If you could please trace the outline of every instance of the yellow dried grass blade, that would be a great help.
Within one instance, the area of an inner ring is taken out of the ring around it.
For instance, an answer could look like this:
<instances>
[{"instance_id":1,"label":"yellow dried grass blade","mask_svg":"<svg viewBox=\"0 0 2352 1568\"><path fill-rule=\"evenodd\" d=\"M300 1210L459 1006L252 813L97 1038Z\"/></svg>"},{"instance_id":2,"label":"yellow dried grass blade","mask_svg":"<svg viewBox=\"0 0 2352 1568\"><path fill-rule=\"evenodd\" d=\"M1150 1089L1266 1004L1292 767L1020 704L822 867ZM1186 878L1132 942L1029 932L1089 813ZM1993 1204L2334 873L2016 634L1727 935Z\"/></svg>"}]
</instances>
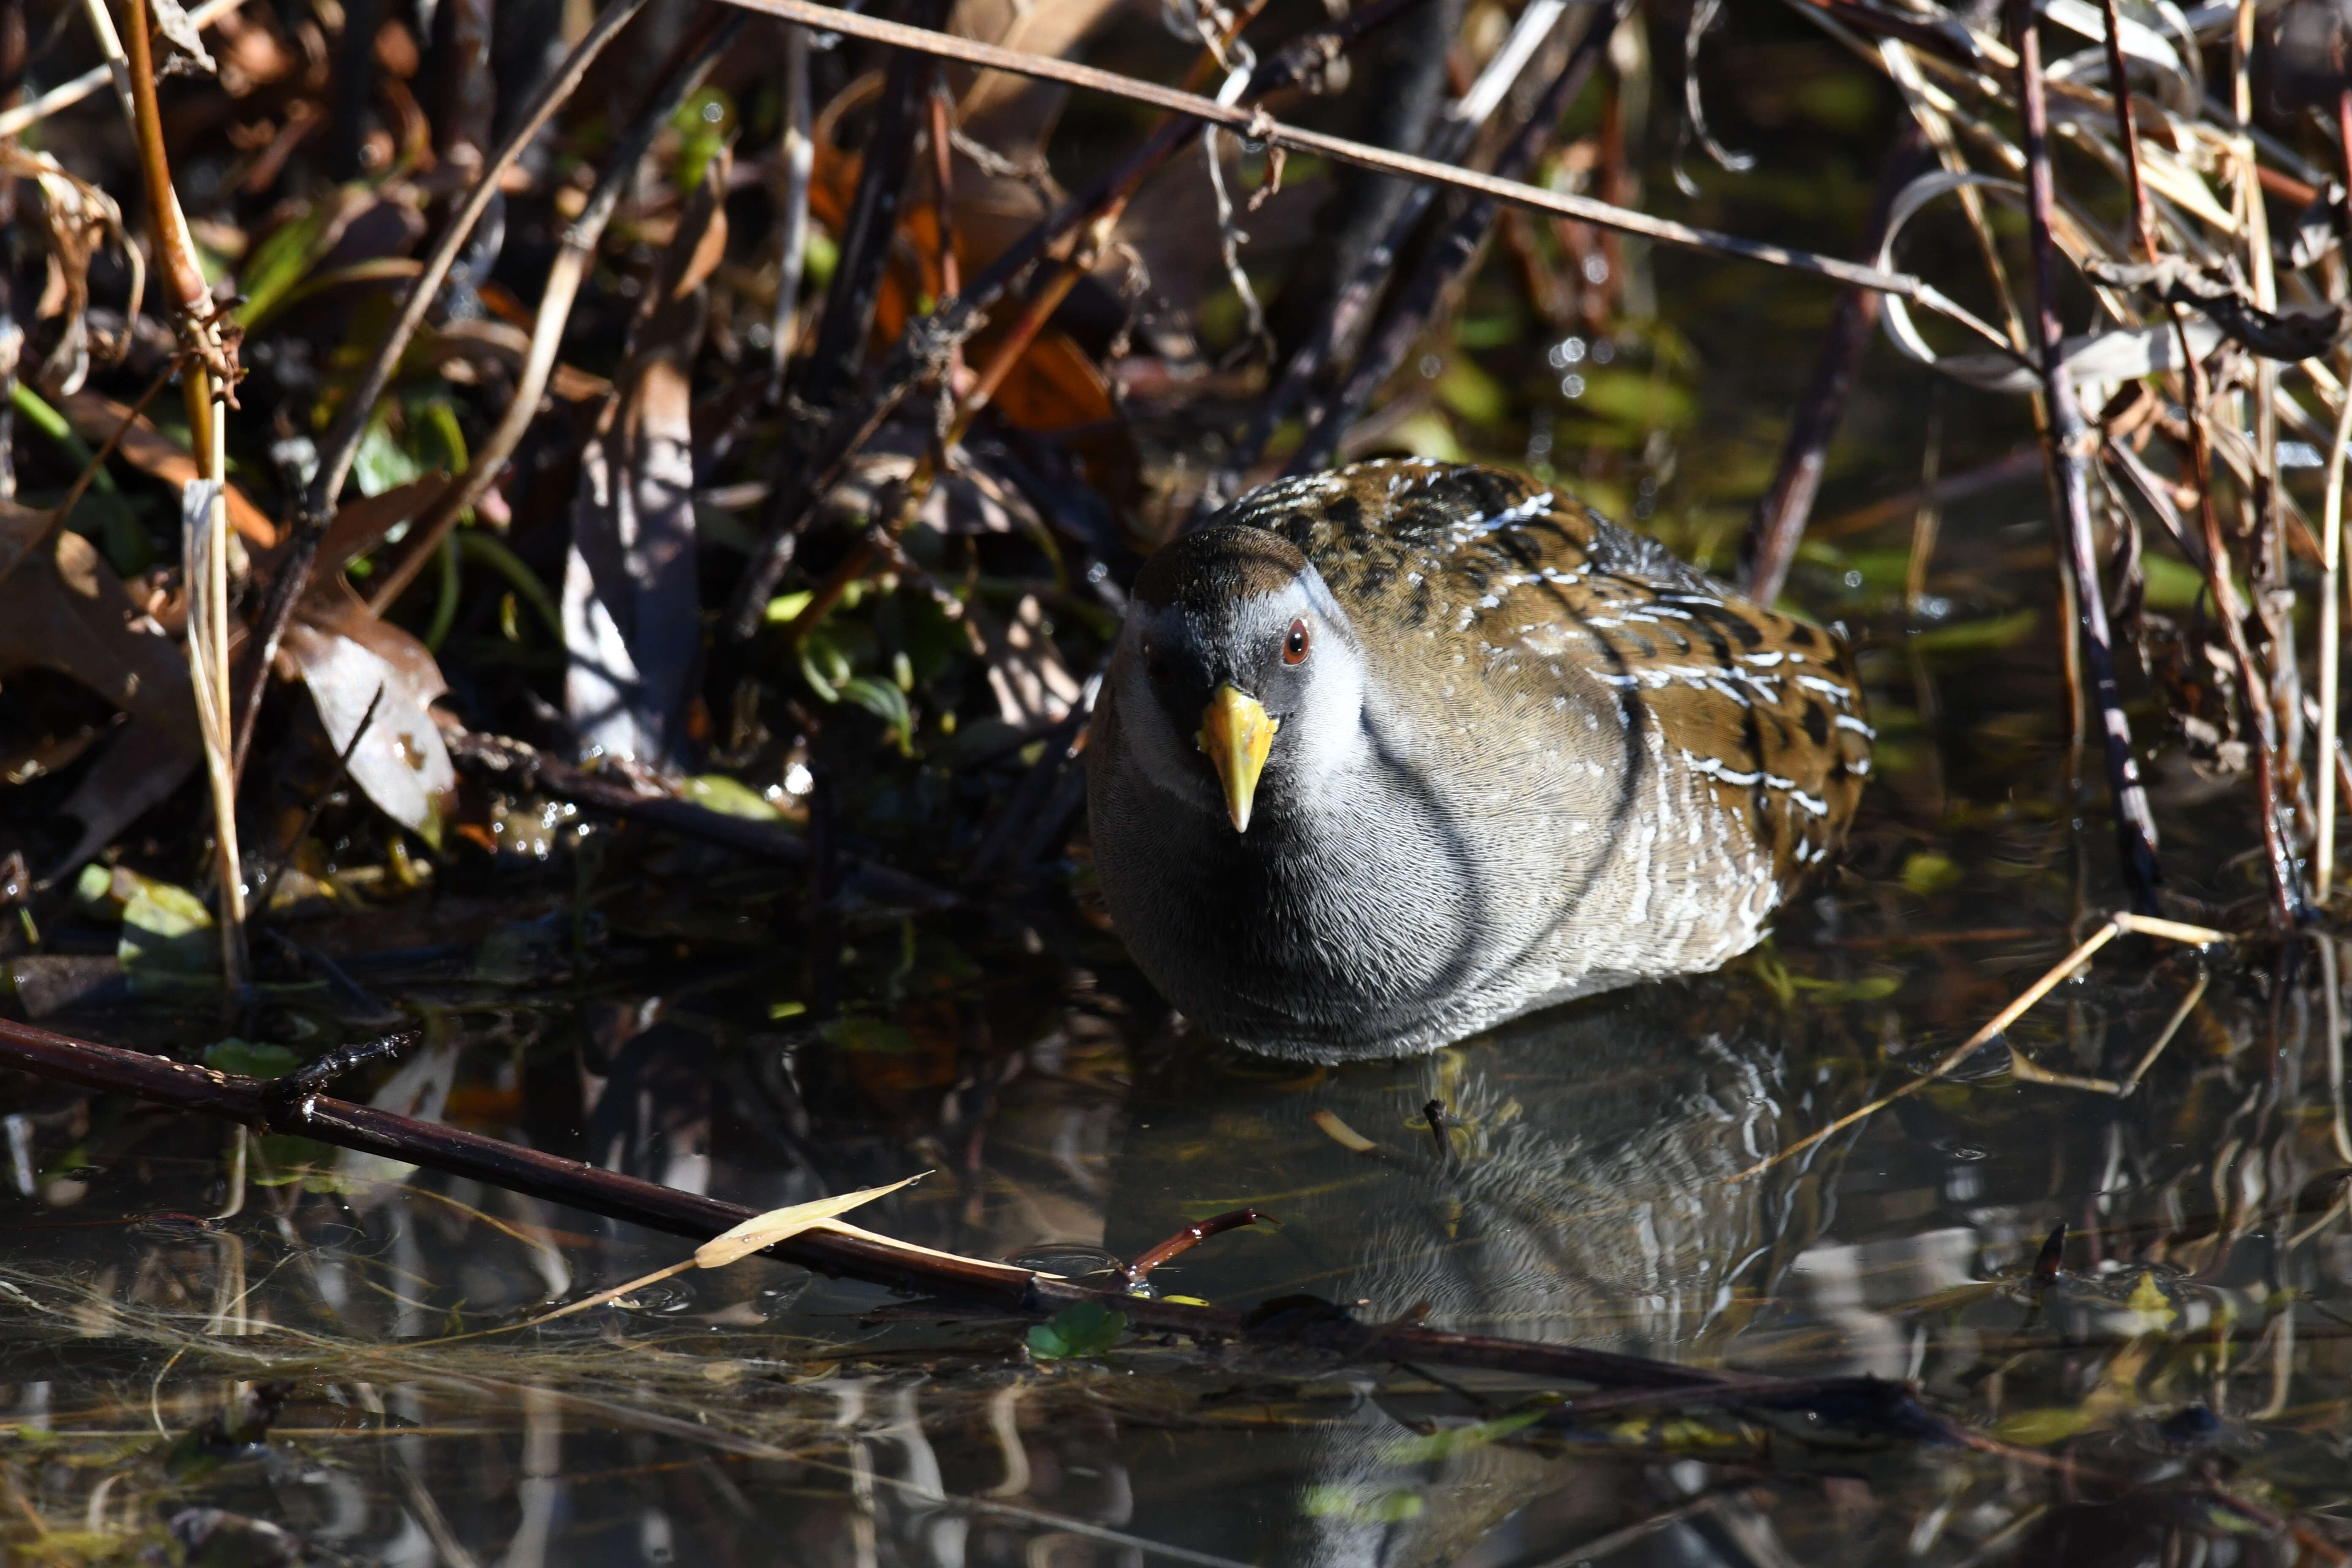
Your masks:
<instances>
[{"instance_id":1,"label":"yellow dried grass blade","mask_svg":"<svg viewBox=\"0 0 2352 1568\"><path fill-rule=\"evenodd\" d=\"M931 1173L928 1171L891 1184L835 1195L757 1215L701 1245L693 1255L696 1266L705 1268L720 1268L789 1238L830 1219L900 1189Z\"/></svg>"}]
</instances>

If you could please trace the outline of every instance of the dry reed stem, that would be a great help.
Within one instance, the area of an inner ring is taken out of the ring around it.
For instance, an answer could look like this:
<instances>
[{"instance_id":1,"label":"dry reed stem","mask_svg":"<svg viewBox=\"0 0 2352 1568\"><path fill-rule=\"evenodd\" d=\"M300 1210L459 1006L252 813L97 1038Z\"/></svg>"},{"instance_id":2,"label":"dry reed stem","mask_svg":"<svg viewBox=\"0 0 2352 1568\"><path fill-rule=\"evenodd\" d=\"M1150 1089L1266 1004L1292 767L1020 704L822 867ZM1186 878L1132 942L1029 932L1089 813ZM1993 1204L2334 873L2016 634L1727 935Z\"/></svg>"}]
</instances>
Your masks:
<instances>
[{"instance_id":1,"label":"dry reed stem","mask_svg":"<svg viewBox=\"0 0 2352 1568\"><path fill-rule=\"evenodd\" d=\"M2341 752L2340 723L2341 624L2344 589L2341 575L2343 493L2347 447L2352 447L2352 358L2347 358L2345 384L2338 391L2339 409L2328 452L2323 536L2323 584L2320 601L2319 650L2320 716L2320 777L2315 786L2317 814L2315 876L2317 900L2324 904L2331 890L2335 859L2335 834L2338 803L2337 765ZM2336 106L2337 129L2347 185L2346 218L2352 224L2352 86L2339 90Z\"/></svg>"},{"instance_id":2,"label":"dry reed stem","mask_svg":"<svg viewBox=\"0 0 2352 1568\"><path fill-rule=\"evenodd\" d=\"M2098 714L2122 872L2139 912L2153 912L2158 875L2154 815L2139 777L2129 723L2119 693L2091 521L2087 475L2093 442L2065 365L2053 225L2054 192L2039 37L2031 5L2011 0L2026 148L2029 226L2035 280L2034 326L2053 476L2076 602L2074 622L2087 666L2089 693Z\"/></svg>"},{"instance_id":3,"label":"dry reed stem","mask_svg":"<svg viewBox=\"0 0 2352 1568\"><path fill-rule=\"evenodd\" d=\"M1729 1184L1755 1178L1894 1103L1945 1078L1949 1071L1997 1037L2042 998L2083 967L2092 956L2119 935L2127 933L2146 935L2200 947L2231 942L2225 931L2118 910L1986 1024L1936 1061L1925 1074L1843 1116L1794 1144L1714 1184ZM2012 1063L2021 1060L2011 1047Z\"/></svg>"},{"instance_id":4,"label":"dry reed stem","mask_svg":"<svg viewBox=\"0 0 2352 1568\"><path fill-rule=\"evenodd\" d=\"M719 26L664 85L613 153L579 216L563 229L558 250L541 290L525 357L513 394L493 431L471 455L467 466L411 524L404 552L371 584L368 605L377 616L386 615L435 554L462 516L492 486L535 419L562 348L565 329L604 231L657 133L700 84L715 62L740 34L740 20Z\"/></svg>"},{"instance_id":5,"label":"dry reed stem","mask_svg":"<svg viewBox=\"0 0 2352 1568\"><path fill-rule=\"evenodd\" d=\"M1702 229L1612 205L1460 168L1277 121L1260 111L1052 58L982 43L801 0L726 0L727 4L782 19L971 64L1101 92L1244 133L1252 140L1390 174L1443 184L1523 207L1712 254L1787 268L1914 300L1944 314L1959 309L1922 279L1820 255Z\"/></svg>"},{"instance_id":6,"label":"dry reed stem","mask_svg":"<svg viewBox=\"0 0 2352 1568\"><path fill-rule=\"evenodd\" d=\"M154 231L157 268L173 290L183 354L180 369L198 479L189 482L183 498L183 557L189 606L185 640L200 736L214 810L218 933L222 955L225 1009L234 1009L248 969L244 926L244 889L236 826L227 669L231 621L228 593L229 524L226 512L225 405L234 402L235 341L225 333L173 186L161 124L145 0L126 0L127 38L116 36L102 0L93 0L91 15L110 65L118 66Z\"/></svg>"},{"instance_id":7,"label":"dry reed stem","mask_svg":"<svg viewBox=\"0 0 2352 1568\"><path fill-rule=\"evenodd\" d=\"M475 226L499 192L502 177L579 85L588 68L648 0L612 0L519 118L506 142L487 160L429 258L404 297L402 309L353 386L320 445L318 470L298 502L289 551L257 619L250 669L232 759L232 777L242 773L275 653L296 606L306 591L318 550L377 403Z\"/></svg>"},{"instance_id":8,"label":"dry reed stem","mask_svg":"<svg viewBox=\"0 0 2352 1568\"><path fill-rule=\"evenodd\" d=\"M111 54L107 61L50 89L33 100L0 113L0 140L19 135L26 130L57 113L79 103L107 87L117 76ZM190 13L190 21L200 30L239 8L247 0L209 0Z\"/></svg>"}]
</instances>

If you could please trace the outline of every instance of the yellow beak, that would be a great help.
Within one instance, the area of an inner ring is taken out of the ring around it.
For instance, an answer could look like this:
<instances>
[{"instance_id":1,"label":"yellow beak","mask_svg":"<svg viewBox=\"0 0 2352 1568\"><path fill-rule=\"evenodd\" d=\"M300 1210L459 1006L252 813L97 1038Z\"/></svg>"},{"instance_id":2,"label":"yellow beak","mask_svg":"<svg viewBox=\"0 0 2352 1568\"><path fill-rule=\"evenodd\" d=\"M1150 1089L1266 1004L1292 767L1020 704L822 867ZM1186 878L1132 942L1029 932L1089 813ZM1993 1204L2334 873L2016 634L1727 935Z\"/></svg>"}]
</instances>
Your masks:
<instances>
[{"instance_id":1,"label":"yellow beak","mask_svg":"<svg viewBox=\"0 0 2352 1568\"><path fill-rule=\"evenodd\" d=\"M1269 716L1261 703L1227 684L1219 686L1206 709L1197 740L1200 749L1210 758L1222 780L1231 819L1237 833L1247 831L1255 789L1280 721Z\"/></svg>"}]
</instances>

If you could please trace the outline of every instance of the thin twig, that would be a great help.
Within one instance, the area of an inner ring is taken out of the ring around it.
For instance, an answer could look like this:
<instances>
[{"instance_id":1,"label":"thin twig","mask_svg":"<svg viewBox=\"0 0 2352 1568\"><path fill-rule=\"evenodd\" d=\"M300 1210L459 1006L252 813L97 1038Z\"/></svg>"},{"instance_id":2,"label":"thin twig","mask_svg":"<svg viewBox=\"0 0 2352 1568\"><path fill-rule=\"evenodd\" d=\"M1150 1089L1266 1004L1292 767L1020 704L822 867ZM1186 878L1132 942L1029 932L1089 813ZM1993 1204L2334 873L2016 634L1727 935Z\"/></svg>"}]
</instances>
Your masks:
<instances>
[{"instance_id":1,"label":"thin twig","mask_svg":"<svg viewBox=\"0 0 2352 1568\"><path fill-rule=\"evenodd\" d=\"M0 139L16 136L35 124L80 102L106 88L114 73L111 64L103 64L90 68L29 100L0 113ZM246 0L210 0L190 13L190 21L200 30L237 9Z\"/></svg>"},{"instance_id":2,"label":"thin twig","mask_svg":"<svg viewBox=\"0 0 2352 1568\"><path fill-rule=\"evenodd\" d=\"M2159 248L2153 210L2146 191L2120 27L2116 0L2102 0L2105 51L2117 128L2118 142L2126 164L2134 233L2140 242L2145 259L2152 264L2158 259Z\"/></svg>"},{"instance_id":3,"label":"thin twig","mask_svg":"<svg viewBox=\"0 0 2352 1568\"><path fill-rule=\"evenodd\" d=\"M460 519L495 482L536 418L562 344L564 331L605 228L624 195L635 184L641 161L654 141L740 33L742 19L730 17L661 85L614 151L579 216L567 226L541 290L529 345L513 395L498 426L472 454L466 470L447 485L412 523L404 553L370 585L369 606L378 616L385 615L425 567Z\"/></svg>"},{"instance_id":4,"label":"thin twig","mask_svg":"<svg viewBox=\"0 0 2352 1568\"><path fill-rule=\"evenodd\" d=\"M1229 1231L1262 1223L1279 1224L1254 1207L1245 1206L1191 1224L1136 1258L1120 1270L1120 1276L1129 1291L1140 1293L1150 1275L1157 1268L1207 1239Z\"/></svg>"},{"instance_id":5,"label":"thin twig","mask_svg":"<svg viewBox=\"0 0 2352 1568\"><path fill-rule=\"evenodd\" d=\"M402 309L348 395L340 413L320 444L318 470L299 499L290 530L291 545L257 616L232 764L232 777L241 775L275 654L296 606L307 590L317 553L377 403L477 223L499 192L503 176L576 88L591 65L648 0L611 0L518 119L507 140L488 161L405 297Z\"/></svg>"},{"instance_id":6,"label":"thin twig","mask_svg":"<svg viewBox=\"0 0 2352 1568\"><path fill-rule=\"evenodd\" d=\"M1295 472L1323 466L1373 394L1393 374L1442 295L1468 265L1495 218L1494 202L1473 203L1450 225L1400 289L1385 321L1333 401L1319 410L1287 468ZM1395 257L1401 255L1437 187L1426 183L1413 187L1381 241L1371 249L1342 294L1323 331L1295 355L1268 407L1261 412L1228 468L1213 477L1202 504L1222 504L1238 479L1237 462L1254 461L1280 417L1286 416L1325 356L1352 339ZM1581 92L1616 29L1633 11L1628 0L1598 9L1529 116L1496 161L1495 174L1515 178L1531 170L1564 115ZM1433 153L1449 163L1467 152L1486 110L1509 84L1488 78L1475 84Z\"/></svg>"},{"instance_id":7,"label":"thin twig","mask_svg":"<svg viewBox=\"0 0 2352 1568\"><path fill-rule=\"evenodd\" d=\"M2029 228L2036 286L2033 322L2049 423L2050 451L2075 590L2077 620L2088 668L2090 692L2101 726L2121 869L2137 911L2150 914L2157 907L2157 829L2137 764L2116 681L2111 640L2091 523L2088 471L2093 438L2085 425L2072 378L2065 369L2053 224L2054 192L2050 159L2048 110L2042 84L2039 35L2030 0L2011 0L2011 16L2019 67L2027 168Z\"/></svg>"},{"instance_id":8,"label":"thin twig","mask_svg":"<svg viewBox=\"0 0 2352 1568\"><path fill-rule=\"evenodd\" d=\"M805 27L789 26L784 29L782 144L780 155L785 174L779 222L780 270L771 351L771 396L781 397L785 373L795 342L799 296L804 270L809 226L809 205L814 163L809 33Z\"/></svg>"},{"instance_id":9,"label":"thin twig","mask_svg":"<svg viewBox=\"0 0 2352 1568\"><path fill-rule=\"evenodd\" d=\"M886 72L878 115L862 150L858 181L837 241L838 254L804 371L805 384L793 389L814 407L827 407L855 378L872 324L882 279L895 244L898 212L921 119L918 105L927 91L932 69L919 51L904 51L893 57ZM926 37L940 37L931 23L946 20L943 0L915 0L910 11L923 25L892 24ZM796 441L788 443L787 461L800 461ZM830 16L846 16L829 7L811 6Z\"/></svg>"},{"instance_id":10,"label":"thin twig","mask_svg":"<svg viewBox=\"0 0 2352 1568\"><path fill-rule=\"evenodd\" d=\"M1769 488L1759 500L1743 542L1739 585L1748 597L1768 606L1778 599L1806 529L1824 470L1829 446L1841 422L1863 354L1878 326L1879 296L1868 290L1849 289L1840 295ZM1930 146L1926 132L1915 121L1907 122L1883 163L1861 254L1875 255L1884 244L1894 202L1916 173Z\"/></svg>"}]
</instances>

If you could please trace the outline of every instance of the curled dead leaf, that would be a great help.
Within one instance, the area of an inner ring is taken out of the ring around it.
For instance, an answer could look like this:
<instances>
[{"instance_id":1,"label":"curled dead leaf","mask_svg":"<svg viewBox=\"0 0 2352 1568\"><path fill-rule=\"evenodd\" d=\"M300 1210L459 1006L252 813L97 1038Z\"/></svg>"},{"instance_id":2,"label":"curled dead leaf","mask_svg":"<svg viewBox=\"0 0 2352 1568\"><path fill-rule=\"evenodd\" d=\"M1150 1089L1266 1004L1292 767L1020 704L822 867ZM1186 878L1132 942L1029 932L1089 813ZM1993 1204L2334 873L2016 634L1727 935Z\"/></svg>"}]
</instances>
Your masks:
<instances>
[{"instance_id":1,"label":"curled dead leaf","mask_svg":"<svg viewBox=\"0 0 2352 1568\"><path fill-rule=\"evenodd\" d=\"M447 689L437 664L420 640L373 616L339 574L305 598L300 613L286 632L281 655L308 686L330 741L339 753L349 752L348 773L380 810L436 847L440 844L443 816L456 787L455 768L429 705Z\"/></svg>"}]
</instances>

